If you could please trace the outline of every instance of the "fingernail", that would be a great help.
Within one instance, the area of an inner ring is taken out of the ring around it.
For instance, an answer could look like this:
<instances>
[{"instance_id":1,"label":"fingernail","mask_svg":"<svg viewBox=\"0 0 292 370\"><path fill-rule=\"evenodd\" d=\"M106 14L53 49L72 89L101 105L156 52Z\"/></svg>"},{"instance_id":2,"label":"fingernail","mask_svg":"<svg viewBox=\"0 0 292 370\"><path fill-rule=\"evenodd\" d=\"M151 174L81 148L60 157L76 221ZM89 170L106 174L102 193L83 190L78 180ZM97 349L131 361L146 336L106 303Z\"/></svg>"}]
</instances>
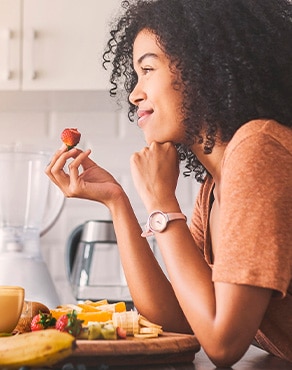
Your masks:
<instances>
[{"instance_id":1,"label":"fingernail","mask_svg":"<svg viewBox=\"0 0 292 370\"><path fill-rule=\"evenodd\" d=\"M60 146L59 150L62 151L65 149L67 150L67 148L66 144L62 143L61 148Z\"/></svg>"}]
</instances>

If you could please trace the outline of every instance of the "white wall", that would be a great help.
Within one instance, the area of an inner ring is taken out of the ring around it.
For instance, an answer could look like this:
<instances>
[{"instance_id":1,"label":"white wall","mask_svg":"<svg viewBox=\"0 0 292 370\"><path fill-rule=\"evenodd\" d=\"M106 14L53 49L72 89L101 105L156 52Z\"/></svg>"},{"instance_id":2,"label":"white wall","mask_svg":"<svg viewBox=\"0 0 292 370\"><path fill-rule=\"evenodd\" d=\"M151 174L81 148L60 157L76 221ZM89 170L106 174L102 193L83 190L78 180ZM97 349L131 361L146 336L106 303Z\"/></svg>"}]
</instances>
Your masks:
<instances>
[{"instance_id":1,"label":"white wall","mask_svg":"<svg viewBox=\"0 0 292 370\"><path fill-rule=\"evenodd\" d=\"M107 92L52 92L48 93L30 92L0 92L0 144L16 143L35 143L49 145L55 150L61 145L60 134L65 127L77 127L82 134L79 146L84 149L91 148L93 160L110 171L122 184L130 198L140 222L144 223L147 216L144 208L136 192L131 179L129 164L129 159L132 152L140 150L144 146L144 142L142 134L135 124L131 124L128 120L126 111L119 110L114 100L108 97ZM44 258L48 265L62 302L67 303L75 301L66 277L64 258L66 242L71 232L79 225L89 219L110 219L109 213L104 206L84 200L74 199L66 199L64 208L58 220L48 233L41 238L41 247ZM194 179L181 177L179 181L177 193L178 197L181 201L181 207L188 217L190 216L198 186Z\"/></svg>"}]
</instances>

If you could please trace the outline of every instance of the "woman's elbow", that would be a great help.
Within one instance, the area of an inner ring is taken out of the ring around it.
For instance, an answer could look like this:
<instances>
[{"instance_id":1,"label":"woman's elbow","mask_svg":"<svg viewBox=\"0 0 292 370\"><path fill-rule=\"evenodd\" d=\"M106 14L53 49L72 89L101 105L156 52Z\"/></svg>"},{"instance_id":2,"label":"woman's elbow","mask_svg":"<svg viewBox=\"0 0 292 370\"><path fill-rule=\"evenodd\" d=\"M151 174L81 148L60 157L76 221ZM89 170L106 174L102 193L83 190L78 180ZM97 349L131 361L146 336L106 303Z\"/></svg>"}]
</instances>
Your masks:
<instances>
[{"instance_id":1,"label":"woman's elbow","mask_svg":"<svg viewBox=\"0 0 292 370\"><path fill-rule=\"evenodd\" d=\"M211 348L204 348L204 350L209 358L216 367L221 368L225 368L232 367L235 363L239 361L245 353L247 351L248 347L244 349L241 348L239 349L229 345L228 346L219 344Z\"/></svg>"}]
</instances>

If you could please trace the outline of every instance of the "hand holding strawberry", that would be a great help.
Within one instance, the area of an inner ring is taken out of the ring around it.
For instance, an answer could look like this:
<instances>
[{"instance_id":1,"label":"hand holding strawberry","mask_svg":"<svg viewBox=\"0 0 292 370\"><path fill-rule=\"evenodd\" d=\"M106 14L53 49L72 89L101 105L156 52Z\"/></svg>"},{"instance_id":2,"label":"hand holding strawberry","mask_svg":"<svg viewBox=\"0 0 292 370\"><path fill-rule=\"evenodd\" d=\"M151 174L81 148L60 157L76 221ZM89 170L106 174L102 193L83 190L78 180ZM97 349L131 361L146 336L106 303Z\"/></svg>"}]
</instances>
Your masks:
<instances>
[{"instance_id":1,"label":"hand holding strawberry","mask_svg":"<svg viewBox=\"0 0 292 370\"><path fill-rule=\"evenodd\" d=\"M79 132L77 128L65 128L61 134L61 139L68 149L69 150L76 146L79 142L81 137L81 133Z\"/></svg>"}]
</instances>

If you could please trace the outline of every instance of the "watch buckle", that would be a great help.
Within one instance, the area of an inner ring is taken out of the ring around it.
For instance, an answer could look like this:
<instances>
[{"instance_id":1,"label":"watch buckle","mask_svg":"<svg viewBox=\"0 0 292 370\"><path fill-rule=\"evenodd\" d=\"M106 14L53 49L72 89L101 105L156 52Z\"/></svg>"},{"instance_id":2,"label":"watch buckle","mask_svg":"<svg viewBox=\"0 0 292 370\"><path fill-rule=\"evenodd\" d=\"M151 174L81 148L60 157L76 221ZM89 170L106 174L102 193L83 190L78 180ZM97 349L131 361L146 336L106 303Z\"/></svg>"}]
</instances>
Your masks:
<instances>
[{"instance_id":1,"label":"watch buckle","mask_svg":"<svg viewBox=\"0 0 292 370\"><path fill-rule=\"evenodd\" d=\"M150 230L146 230L142 232L141 235L141 236L145 238L146 237L153 236L154 234L154 232Z\"/></svg>"}]
</instances>

